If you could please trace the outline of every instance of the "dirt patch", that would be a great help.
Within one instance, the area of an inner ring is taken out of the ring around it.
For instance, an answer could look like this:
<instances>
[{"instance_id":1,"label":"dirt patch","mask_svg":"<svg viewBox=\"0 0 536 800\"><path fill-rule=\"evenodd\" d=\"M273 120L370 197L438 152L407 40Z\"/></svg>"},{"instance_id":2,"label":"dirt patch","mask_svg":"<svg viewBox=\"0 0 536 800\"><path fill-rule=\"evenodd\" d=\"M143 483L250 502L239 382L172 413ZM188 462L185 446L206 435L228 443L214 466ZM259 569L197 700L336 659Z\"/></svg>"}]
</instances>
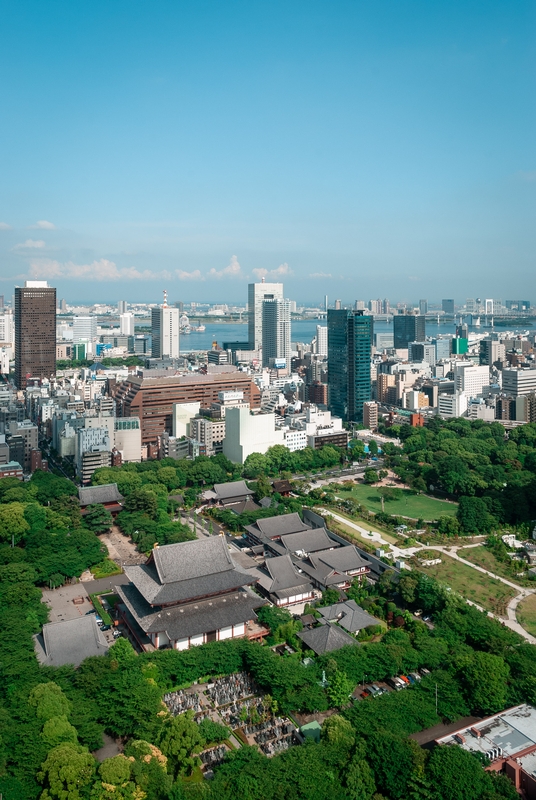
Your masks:
<instances>
[{"instance_id":1,"label":"dirt patch","mask_svg":"<svg viewBox=\"0 0 536 800\"><path fill-rule=\"evenodd\" d=\"M116 525L112 525L111 530L107 533L99 535L99 539L107 546L110 558L121 566L125 565L142 564L147 560L145 555L137 551L136 546L129 538L122 533Z\"/></svg>"}]
</instances>

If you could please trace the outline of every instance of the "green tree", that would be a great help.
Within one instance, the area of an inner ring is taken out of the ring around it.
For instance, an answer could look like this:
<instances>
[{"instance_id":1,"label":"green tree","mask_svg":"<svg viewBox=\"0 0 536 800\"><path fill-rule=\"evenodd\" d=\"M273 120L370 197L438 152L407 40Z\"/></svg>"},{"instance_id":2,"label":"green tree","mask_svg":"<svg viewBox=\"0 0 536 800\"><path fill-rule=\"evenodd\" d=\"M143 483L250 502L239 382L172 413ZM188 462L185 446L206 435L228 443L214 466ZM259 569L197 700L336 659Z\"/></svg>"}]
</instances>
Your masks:
<instances>
[{"instance_id":1,"label":"green tree","mask_svg":"<svg viewBox=\"0 0 536 800\"><path fill-rule=\"evenodd\" d=\"M69 701L58 684L51 682L38 684L31 692L28 699L28 704L36 709L37 718L44 721L57 717L64 716L68 718L71 710L71 705Z\"/></svg>"},{"instance_id":2,"label":"green tree","mask_svg":"<svg viewBox=\"0 0 536 800\"><path fill-rule=\"evenodd\" d=\"M346 774L346 785L349 791L351 800L369 800L374 794L376 788L373 773L367 762L363 758L355 757L350 762Z\"/></svg>"},{"instance_id":3,"label":"green tree","mask_svg":"<svg viewBox=\"0 0 536 800\"><path fill-rule=\"evenodd\" d=\"M507 683L510 671L503 657L483 652L474 652L468 660L462 659L461 672L466 689L469 704L473 710L477 710L487 714L492 714L503 709L506 705L508 687Z\"/></svg>"},{"instance_id":4,"label":"green tree","mask_svg":"<svg viewBox=\"0 0 536 800\"><path fill-rule=\"evenodd\" d=\"M14 502L0 505L0 539L10 542L13 536L16 543L30 530L30 526L24 517L25 505L19 502Z\"/></svg>"},{"instance_id":5,"label":"green tree","mask_svg":"<svg viewBox=\"0 0 536 800\"><path fill-rule=\"evenodd\" d=\"M251 453L245 460L243 468L243 473L244 477L252 479L257 479L259 476L266 475L269 467L268 460L265 455L258 453Z\"/></svg>"},{"instance_id":6,"label":"green tree","mask_svg":"<svg viewBox=\"0 0 536 800\"><path fill-rule=\"evenodd\" d=\"M370 439L368 443L369 453L373 456L377 456L379 448L378 449L378 444L375 439Z\"/></svg>"},{"instance_id":7,"label":"green tree","mask_svg":"<svg viewBox=\"0 0 536 800\"><path fill-rule=\"evenodd\" d=\"M436 796L442 800L480 800L491 787L491 779L474 756L456 745L447 747L437 747L433 750L427 769L427 773L434 785Z\"/></svg>"},{"instance_id":8,"label":"green tree","mask_svg":"<svg viewBox=\"0 0 536 800\"><path fill-rule=\"evenodd\" d=\"M99 768L99 774L103 782L109 784L116 786L120 785L130 780L131 774L131 761L122 754L106 759L102 762Z\"/></svg>"},{"instance_id":9,"label":"green tree","mask_svg":"<svg viewBox=\"0 0 536 800\"><path fill-rule=\"evenodd\" d=\"M189 774L195 765L193 755L199 748L203 741L198 725L193 721L194 713L189 711L174 717L168 717L164 722L159 737L159 745L162 751L168 758L174 775Z\"/></svg>"},{"instance_id":10,"label":"green tree","mask_svg":"<svg viewBox=\"0 0 536 800\"><path fill-rule=\"evenodd\" d=\"M321 739L326 742L333 745L340 751L347 754L355 743L355 734L351 724L347 719L337 714L333 714L326 719L322 724Z\"/></svg>"},{"instance_id":11,"label":"green tree","mask_svg":"<svg viewBox=\"0 0 536 800\"><path fill-rule=\"evenodd\" d=\"M49 751L48 755L38 775L38 779L45 787L41 796L42 800L80 800L86 795L86 791L92 783L95 773L95 759L84 747L70 743L63 743Z\"/></svg>"},{"instance_id":12,"label":"green tree","mask_svg":"<svg viewBox=\"0 0 536 800\"><path fill-rule=\"evenodd\" d=\"M378 481L379 479L378 471L372 468L366 468L364 472L364 480L363 478L365 484L372 484Z\"/></svg>"},{"instance_id":13,"label":"green tree","mask_svg":"<svg viewBox=\"0 0 536 800\"><path fill-rule=\"evenodd\" d=\"M345 672L337 669L334 673L329 676L329 684L327 688L327 692L328 698L332 706L340 707L345 705L348 703L353 687Z\"/></svg>"},{"instance_id":14,"label":"green tree","mask_svg":"<svg viewBox=\"0 0 536 800\"><path fill-rule=\"evenodd\" d=\"M113 518L110 512L101 504L92 504L87 507L86 512L83 518L84 525L96 534L105 533L110 529L113 522Z\"/></svg>"},{"instance_id":15,"label":"green tree","mask_svg":"<svg viewBox=\"0 0 536 800\"><path fill-rule=\"evenodd\" d=\"M144 488L134 490L129 494L124 503L124 510L130 513L142 512L152 519L155 519L158 511L158 502L157 497L153 491Z\"/></svg>"},{"instance_id":16,"label":"green tree","mask_svg":"<svg viewBox=\"0 0 536 800\"><path fill-rule=\"evenodd\" d=\"M41 735L44 740L50 747L54 747L64 742L69 742L73 744L78 744L78 738L76 728L70 723L65 715L61 715L46 720Z\"/></svg>"},{"instance_id":17,"label":"green tree","mask_svg":"<svg viewBox=\"0 0 536 800\"><path fill-rule=\"evenodd\" d=\"M398 590L405 603L412 604L416 602L417 596L418 579L412 575L402 575L398 584Z\"/></svg>"}]
</instances>

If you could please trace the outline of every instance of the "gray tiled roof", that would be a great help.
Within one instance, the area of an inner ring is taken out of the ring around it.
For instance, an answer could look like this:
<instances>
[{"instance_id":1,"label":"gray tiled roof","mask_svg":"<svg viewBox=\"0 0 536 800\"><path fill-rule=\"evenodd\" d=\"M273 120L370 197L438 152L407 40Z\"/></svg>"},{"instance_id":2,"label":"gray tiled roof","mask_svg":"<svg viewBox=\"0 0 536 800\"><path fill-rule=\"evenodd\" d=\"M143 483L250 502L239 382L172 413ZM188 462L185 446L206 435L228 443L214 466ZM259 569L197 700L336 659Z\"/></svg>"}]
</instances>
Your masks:
<instances>
[{"instance_id":1,"label":"gray tiled roof","mask_svg":"<svg viewBox=\"0 0 536 800\"><path fill-rule=\"evenodd\" d=\"M115 502L119 503L123 501L124 497L120 493L116 483L112 483L102 485L86 487L79 487L78 492L80 505L85 506L95 504L101 504Z\"/></svg>"},{"instance_id":2,"label":"gray tiled roof","mask_svg":"<svg viewBox=\"0 0 536 800\"><path fill-rule=\"evenodd\" d=\"M95 615L91 614L70 620L54 623L46 623L41 634L34 636L35 647L38 660L44 665L57 667L66 664L72 664L76 667L88 657L98 655L105 655L109 649L104 635L96 624Z\"/></svg>"},{"instance_id":3,"label":"gray tiled roof","mask_svg":"<svg viewBox=\"0 0 536 800\"><path fill-rule=\"evenodd\" d=\"M370 562L363 558L355 546L349 545L350 546L339 547L333 550L322 552L317 554L317 558L332 568L345 573L366 567L370 567Z\"/></svg>"},{"instance_id":4,"label":"gray tiled roof","mask_svg":"<svg viewBox=\"0 0 536 800\"><path fill-rule=\"evenodd\" d=\"M172 641L209 632L235 624L239 624L256 619L255 610L264 604L263 600L251 591L242 590L211 599L167 608L151 608L144 600L132 584L116 586L116 590L139 625L147 633L165 632Z\"/></svg>"},{"instance_id":5,"label":"gray tiled roof","mask_svg":"<svg viewBox=\"0 0 536 800\"><path fill-rule=\"evenodd\" d=\"M294 513L276 516L269 518L256 520L256 525L263 534L271 538L277 537L302 531L309 530L309 526L302 521L298 513Z\"/></svg>"},{"instance_id":6,"label":"gray tiled roof","mask_svg":"<svg viewBox=\"0 0 536 800\"><path fill-rule=\"evenodd\" d=\"M264 590L281 598L288 597L294 594L304 594L313 590L312 585L303 579L303 575L300 575L296 570L289 555L285 555L266 559L265 568L269 575L260 573L259 583Z\"/></svg>"},{"instance_id":7,"label":"gray tiled roof","mask_svg":"<svg viewBox=\"0 0 536 800\"><path fill-rule=\"evenodd\" d=\"M324 527L316 529L310 529L300 532L287 535L281 537L281 542L288 551L295 553L301 551L308 553L327 550L331 548L337 547L337 543L332 540L328 535Z\"/></svg>"},{"instance_id":8,"label":"gray tiled roof","mask_svg":"<svg viewBox=\"0 0 536 800\"><path fill-rule=\"evenodd\" d=\"M244 498L252 495L253 493L246 485L245 481L235 481L221 484L214 484L214 490L217 496L217 499L221 501L228 500L231 498Z\"/></svg>"},{"instance_id":9,"label":"gray tiled roof","mask_svg":"<svg viewBox=\"0 0 536 800\"><path fill-rule=\"evenodd\" d=\"M154 548L151 555L150 561L154 562L158 575L159 581L163 584L192 579L211 574L211 575L232 569L233 565L227 544L223 536L211 536L211 537Z\"/></svg>"},{"instance_id":10,"label":"gray tiled roof","mask_svg":"<svg viewBox=\"0 0 536 800\"><path fill-rule=\"evenodd\" d=\"M379 624L378 620L369 614L356 604L354 600L348 600L344 602L338 603L325 607L319 609L320 613L325 621L336 621L340 626L353 633L357 633L360 630L366 627Z\"/></svg>"},{"instance_id":11,"label":"gray tiled roof","mask_svg":"<svg viewBox=\"0 0 536 800\"><path fill-rule=\"evenodd\" d=\"M160 582L152 564L124 566L124 572L147 602L154 606L164 604L185 602L191 599L233 590L255 582L255 577L241 570L231 568L223 572L213 574L209 573L188 579L162 584Z\"/></svg>"},{"instance_id":12,"label":"gray tiled roof","mask_svg":"<svg viewBox=\"0 0 536 800\"><path fill-rule=\"evenodd\" d=\"M328 623L319 627L301 631L297 633L297 636L302 639L308 648L312 650L318 655L336 650L348 645L356 645L357 641L340 628L334 625Z\"/></svg>"}]
</instances>

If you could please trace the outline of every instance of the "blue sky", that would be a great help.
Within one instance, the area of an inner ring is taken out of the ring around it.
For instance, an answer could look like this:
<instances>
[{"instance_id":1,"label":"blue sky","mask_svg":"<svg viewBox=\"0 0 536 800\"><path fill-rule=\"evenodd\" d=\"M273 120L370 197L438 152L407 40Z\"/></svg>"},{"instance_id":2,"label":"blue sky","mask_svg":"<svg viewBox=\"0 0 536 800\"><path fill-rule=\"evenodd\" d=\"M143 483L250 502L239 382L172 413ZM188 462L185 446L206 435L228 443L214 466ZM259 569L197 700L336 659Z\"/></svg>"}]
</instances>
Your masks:
<instances>
[{"instance_id":1,"label":"blue sky","mask_svg":"<svg viewBox=\"0 0 536 800\"><path fill-rule=\"evenodd\" d=\"M536 5L528 1L420 0L241 2L127 1L81 3L28 0L24 3L0 2L0 146L0 292L7 295L26 277L47 278L67 300L159 300L165 287L172 299L246 302L246 283L263 275L284 280L288 297L298 300L389 298L393 301L476 296L501 298L534 295L536 183Z\"/></svg>"}]
</instances>

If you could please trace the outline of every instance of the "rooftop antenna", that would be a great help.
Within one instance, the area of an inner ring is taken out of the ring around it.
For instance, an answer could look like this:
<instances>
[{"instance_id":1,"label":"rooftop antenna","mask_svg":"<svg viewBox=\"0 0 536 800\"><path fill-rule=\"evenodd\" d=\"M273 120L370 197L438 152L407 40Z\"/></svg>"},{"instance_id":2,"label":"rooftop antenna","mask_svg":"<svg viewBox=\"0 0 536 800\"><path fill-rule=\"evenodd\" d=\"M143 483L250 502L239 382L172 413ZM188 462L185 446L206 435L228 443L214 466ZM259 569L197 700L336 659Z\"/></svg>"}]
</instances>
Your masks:
<instances>
[{"instance_id":1,"label":"rooftop antenna","mask_svg":"<svg viewBox=\"0 0 536 800\"><path fill-rule=\"evenodd\" d=\"M167 307L167 290L164 290L163 293L164 299L163 306L164 308Z\"/></svg>"}]
</instances>

